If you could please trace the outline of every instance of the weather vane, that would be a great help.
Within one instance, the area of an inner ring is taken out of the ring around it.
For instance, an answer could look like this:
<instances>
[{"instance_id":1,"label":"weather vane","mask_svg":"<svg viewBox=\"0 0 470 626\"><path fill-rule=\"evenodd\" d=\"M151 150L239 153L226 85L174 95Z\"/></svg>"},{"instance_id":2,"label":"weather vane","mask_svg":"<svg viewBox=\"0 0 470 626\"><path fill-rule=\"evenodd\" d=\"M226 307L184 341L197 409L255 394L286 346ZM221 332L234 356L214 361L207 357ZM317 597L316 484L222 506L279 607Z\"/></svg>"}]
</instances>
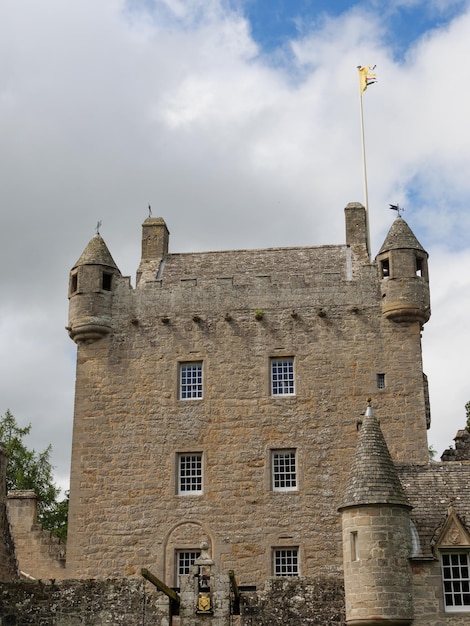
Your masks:
<instances>
[{"instance_id":1,"label":"weather vane","mask_svg":"<svg viewBox=\"0 0 470 626\"><path fill-rule=\"evenodd\" d=\"M402 207L400 207L398 203L396 204L389 204L389 208L397 212L398 217L401 217L401 213L405 211L406 210Z\"/></svg>"},{"instance_id":2,"label":"weather vane","mask_svg":"<svg viewBox=\"0 0 470 626\"><path fill-rule=\"evenodd\" d=\"M149 218L152 216L152 211L151 206L152 205L148 204Z\"/></svg>"},{"instance_id":3,"label":"weather vane","mask_svg":"<svg viewBox=\"0 0 470 626\"><path fill-rule=\"evenodd\" d=\"M96 235L99 236L100 234L100 232L99 231L102 224L102 222L100 219L97 223L96 228Z\"/></svg>"}]
</instances>

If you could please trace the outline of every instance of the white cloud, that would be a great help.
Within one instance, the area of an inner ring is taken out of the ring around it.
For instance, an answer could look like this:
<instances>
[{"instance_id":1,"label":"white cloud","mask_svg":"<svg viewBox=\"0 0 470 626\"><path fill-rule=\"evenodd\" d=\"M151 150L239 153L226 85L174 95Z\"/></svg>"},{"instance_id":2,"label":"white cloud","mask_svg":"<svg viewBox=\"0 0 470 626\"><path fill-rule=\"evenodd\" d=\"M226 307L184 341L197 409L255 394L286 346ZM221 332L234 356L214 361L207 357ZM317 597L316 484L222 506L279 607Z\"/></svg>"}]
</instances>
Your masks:
<instances>
[{"instance_id":1,"label":"white cloud","mask_svg":"<svg viewBox=\"0 0 470 626\"><path fill-rule=\"evenodd\" d=\"M431 255L433 315L424 332L425 368L430 377L433 418L432 441L441 452L464 422L466 354L470 341L467 278L470 224L468 210L470 149L466 137L469 91L465 64L469 51L470 13L463 13L444 29L432 31L398 64L385 41L387 24L382 15L357 8L338 18L316 22L312 31L304 24L301 38L291 42L291 55L275 66L251 39L248 21L219 2L122 2L111 0L64 3L57 0L1 2L0 59L6 60L0 73L0 149L2 220L0 259L2 265L0 313L0 345L4 359L0 384L2 403L24 423L32 422L37 449L52 441L61 477L67 472L72 407L74 347L65 333L68 272L102 219L102 233L124 274L134 274L138 264L140 224L146 216L147 204L166 219L172 233L171 250L186 250L338 243L344 240L343 209L347 202L363 198L356 65L376 62L379 81L364 96L373 250L378 250L393 217L387 203L398 201L406 207L405 217Z\"/></svg>"}]
</instances>

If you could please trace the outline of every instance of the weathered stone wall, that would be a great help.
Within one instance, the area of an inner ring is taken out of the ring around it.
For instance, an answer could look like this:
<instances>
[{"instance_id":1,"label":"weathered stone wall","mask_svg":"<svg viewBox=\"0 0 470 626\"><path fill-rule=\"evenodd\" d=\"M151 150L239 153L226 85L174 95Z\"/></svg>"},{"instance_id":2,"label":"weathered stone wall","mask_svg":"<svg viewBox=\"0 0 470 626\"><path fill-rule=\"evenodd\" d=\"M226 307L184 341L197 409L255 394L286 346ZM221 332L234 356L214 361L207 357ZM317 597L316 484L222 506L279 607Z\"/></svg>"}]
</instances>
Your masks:
<instances>
[{"instance_id":1,"label":"weathered stone wall","mask_svg":"<svg viewBox=\"0 0 470 626\"><path fill-rule=\"evenodd\" d=\"M197 547L204 536L211 542L211 553L221 573L233 568L241 585L259 584L272 574L272 547L299 547L301 576L338 572L342 562L340 522L337 509L357 439L357 423L370 395L394 459L427 463L426 423L419 322L399 324L383 318L377 267L370 261L363 245L189 254L169 254L151 273L144 268L138 288L130 290L128 280L115 276L112 309L112 333L97 342L79 345L78 354L70 497L70 516L67 567L70 576L133 576L146 566L169 585L175 585L174 550ZM298 460L298 491L273 492L270 482L270 449L296 448ZM203 453L204 494L177 496L177 454L183 452ZM269 358L294 356L296 395L272 398L269 387ZM178 400L178 364L189 361L203 361L203 399ZM385 374L385 389L377 387L377 373ZM255 310L263 310L262 319L255 319ZM73 305L74 317L81 307Z\"/></svg>"},{"instance_id":2,"label":"weathered stone wall","mask_svg":"<svg viewBox=\"0 0 470 626\"><path fill-rule=\"evenodd\" d=\"M168 599L149 585L138 579L124 580L81 580L50 582L22 582L0 583L0 626L119 626L170 626ZM235 617L233 621L241 626L344 626L344 592L340 581L328 577L315 580L298 579L292 580L274 580L268 583L266 589L259 593L244 593L241 600L240 617ZM174 617L173 624L182 626L186 623L183 617ZM205 623L212 623L212 618L206 616Z\"/></svg>"},{"instance_id":3,"label":"weathered stone wall","mask_svg":"<svg viewBox=\"0 0 470 626\"><path fill-rule=\"evenodd\" d=\"M0 583L0 626L158 626L168 626L168 611L167 604L162 598L162 594L155 592L149 584L137 579L130 580L115 580L49 581Z\"/></svg>"},{"instance_id":4,"label":"weathered stone wall","mask_svg":"<svg viewBox=\"0 0 470 626\"><path fill-rule=\"evenodd\" d=\"M405 623L413 618L413 605L410 564L408 559L411 552L411 542L409 516L408 510L400 506L375 505L350 508L342 511L343 529L344 578L346 597L346 614L349 621L365 622L373 616L378 620L388 620L392 623Z\"/></svg>"},{"instance_id":5,"label":"weathered stone wall","mask_svg":"<svg viewBox=\"0 0 470 626\"><path fill-rule=\"evenodd\" d=\"M0 626L172 626L184 626L180 617L169 619L168 598L140 579L133 578L126 580L90 580L18 582L0 583ZM327 576L314 579L271 579L262 591L241 594L240 616L233 617L233 623L240 626L345 626L344 590L341 579ZM442 599L442 584L438 562L415 562L413 566L414 626L468 626L468 613L444 613Z\"/></svg>"},{"instance_id":6,"label":"weathered stone wall","mask_svg":"<svg viewBox=\"0 0 470 626\"><path fill-rule=\"evenodd\" d=\"M273 579L268 582L264 591L256 594L243 594L240 610L242 626L345 626L344 591L343 585L340 579L332 577L320 577L315 579Z\"/></svg>"},{"instance_id":7,"label":"weathered stone wall","mask_svg":"<svg viewBox=\"0 0 470 626\"><path fill-rule=\"evenodd\" d=\"M15 490L9 492L7 501L8 515L10 522L19 568L23 574L37 579L44 578L52 578L61 579L66 577L65 566L65 545L58 538L42 528L37 522L37 497L33 490Z\"/></svg>"}]
</instances>

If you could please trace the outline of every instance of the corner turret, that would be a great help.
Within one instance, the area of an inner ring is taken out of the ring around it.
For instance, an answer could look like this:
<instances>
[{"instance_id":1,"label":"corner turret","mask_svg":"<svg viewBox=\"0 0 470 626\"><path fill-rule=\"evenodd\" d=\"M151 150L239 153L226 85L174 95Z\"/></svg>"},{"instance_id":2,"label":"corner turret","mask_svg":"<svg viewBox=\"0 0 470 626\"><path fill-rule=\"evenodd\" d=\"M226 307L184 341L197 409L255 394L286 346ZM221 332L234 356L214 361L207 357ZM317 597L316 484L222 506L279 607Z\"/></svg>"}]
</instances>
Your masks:
<instances>
[{"instance_id":1,"label":"corner turret","mask_svg":"<svg viewBox=\"0 0 470 626\"><path fill-rule=\"evenodd\" d=\"M376 258L380 273L382 297L382 311L385 317L396 322L419 322L423 324L428 321L430 314L430 301L428 267L427 261L428 255L416 238L409 226L402 217L398 216L393 223L381 248Z\"/></svg>"},{"instance_id":2,"label":"corner turret","mask_svg":"<svg viewBox=\"0 0 470 626\"><path fill-rule=\"evenodd\" d=\"M121 277L121 273L115 263L102 237L97 234L89 243L80 257L71 270L69 284L69 324L67 328L69 335L77 344L84 343L91 343L100 339L109 333L112 328L111 313L113 294L117 277Z\"/></svg>"},{"instance_id":3,"label":"corner turret","mask_svg":"<svg viewBox=\"0 0 470 626\"><path fill-rule=\"evenodd\" d=\"M403 626L413 623L413 613L411 587L412 575L409 559L411 552L410 505L400 481L373 409L369 406L365 413L349 478L340 508L343 533L343 557L347 624L351 626L377 626L384 623L390 626Z\"/></svg>"}]
</instances>

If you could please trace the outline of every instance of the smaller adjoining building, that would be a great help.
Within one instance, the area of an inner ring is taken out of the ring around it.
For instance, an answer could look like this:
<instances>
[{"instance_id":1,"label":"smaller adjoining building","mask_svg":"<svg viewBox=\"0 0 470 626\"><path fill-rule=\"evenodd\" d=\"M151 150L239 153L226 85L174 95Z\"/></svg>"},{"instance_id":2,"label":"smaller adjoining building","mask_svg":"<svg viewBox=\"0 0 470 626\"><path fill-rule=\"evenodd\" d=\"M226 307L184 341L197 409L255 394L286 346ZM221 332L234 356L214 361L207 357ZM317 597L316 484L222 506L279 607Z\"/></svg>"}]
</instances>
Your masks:
<instances>
[{"instance_id":1,"label":"smaller adjoining building","mask_svg":"<svg viewBox=\"0 0 470 626\"><path fill-rule=\"evenodd\" d=\"M66 559L66 546L60 539L50 532L43 529L37 521L37 496L33 490L15 490L9 492L7 498L8 515L21 577L32 579L62 579L66 577L65 563Z\"/></svg>"}]
</instances>

